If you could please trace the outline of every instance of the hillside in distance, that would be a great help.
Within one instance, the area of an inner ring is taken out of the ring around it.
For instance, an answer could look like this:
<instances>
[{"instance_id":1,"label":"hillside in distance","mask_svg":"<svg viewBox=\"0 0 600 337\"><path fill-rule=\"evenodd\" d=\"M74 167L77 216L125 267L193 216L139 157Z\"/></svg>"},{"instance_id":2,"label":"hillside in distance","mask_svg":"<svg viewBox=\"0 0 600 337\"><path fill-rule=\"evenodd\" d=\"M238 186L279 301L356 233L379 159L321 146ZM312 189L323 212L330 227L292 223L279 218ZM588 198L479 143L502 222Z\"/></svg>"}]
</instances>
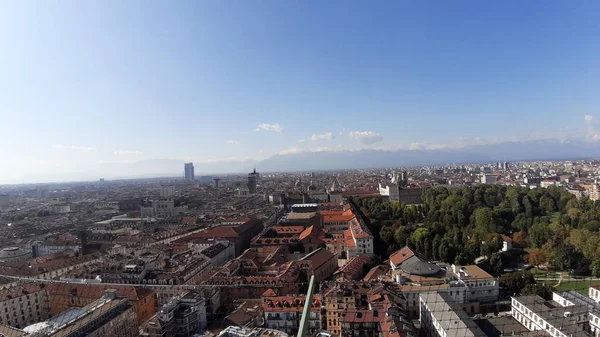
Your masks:
<instances>
[{"instance_id":1,"label":"hillside in distance","mask_svg":"<svg viewBox=\"0 0 600 337\"><path fill-rule=\"evenodd\" d=\"M423 150L377 150L367 149L352 151L301 152L290 154L272 156L260 161L250 159L217 161L206 163L194 162L196 175L209 174L243 174L250 171L255 167L260 172L322 171L329 170L394 167L405 166L430 166L454 164L486 163L500 161L563 160L600 157L600 144L580 141L563 142L547 140L543 141L508 142L485 145L478 145L457 149ZM72 179L77 178L94 180L103 177L108 179L117 178L182 177L184 159L157 159L155 160L146 160L130 163L104 163L91 168L86 172L68 174ZM48 181L53 179L49 176Z\"/></svg>"},{"instance_id":2,"label":"hillside in distance","mask_svg":"<svg viewBox=\"0 0 600 337\"><path fill-rule=\"evenodd\" d=\"M421 150L397 150L393 151L379 150L337 151L307 152L273 156L260 161L257 165L257 169L264 172L326 170L407 166L425 166L444 165L450 163L462 164L501 161L561 160L588 158L600 157L600 144L579 141L565 142L543 140L545 141L507 142L485 145L476 145L461 149Z\"/></svg>"}]
</instances>

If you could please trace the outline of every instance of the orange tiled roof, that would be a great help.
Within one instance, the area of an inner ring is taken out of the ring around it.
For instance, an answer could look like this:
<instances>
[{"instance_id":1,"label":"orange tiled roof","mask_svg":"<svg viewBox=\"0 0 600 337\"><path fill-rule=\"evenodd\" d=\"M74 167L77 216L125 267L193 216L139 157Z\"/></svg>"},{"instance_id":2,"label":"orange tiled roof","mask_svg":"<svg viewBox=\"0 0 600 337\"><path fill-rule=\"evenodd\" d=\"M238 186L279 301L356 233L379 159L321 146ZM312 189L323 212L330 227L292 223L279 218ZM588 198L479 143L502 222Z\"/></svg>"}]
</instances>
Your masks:
<instances>
[{"instance_id":1,"label":"orange tiled roof","mask_svg":"<svg viewBox=\"0 0 600 337\"><path fill-rule=\"evenodd\" d=\"M415 255L413 251L408 247L405 246L391 255L390 257L390 261L396 266L401 264L406 260Z\"/></svg>"},{"instance_id":2,"label":"orange tiled roof","mask_svg":"<svg viewBox=\"0 0 600 337\"><path fill-rule=\"evenodd\" d=\"M302 312L306 298L305 296L299 296L297 297L289 295L285 296L270 297L265 300L263 304L263 310L266 312ZM320 311L322 301L320 295L314 295L311 307L311 311Z\"/></svg>"},{"instance_id":3,"label":"orange tiled roof","mask_svg":"<svg viewBox=\"0 0 600 337\"><path fill-rule=\"evenodd\" d=\"M343 222L347 222L351 220L356 217L353 215L324 215L323 218L324 223Z\"/></svg>"},{"instance_id":4,"label":"orange tiled roof","mask_svg":"<svg viewBox=\"0 0 600 337\"><path fill-rule=\"evenodd\" d=\"M234 238L239 236L237 232L235 231L233 227L225 226L220 226L218 227L214 227L206 231L193 234L189 236L190 238L194 237L205 238L209 237L224 238Z\"/></svg>"},{"instance_id":5,"label":"orange tiled roof","mask_svg":"<svg viewBox=\"0 0 600 337\"><path fill-rule=\"evenodd\" d=\"M319 248L319 249L301 259L302 260L311 261L313 269L316 270L328 261L336 256L327 250L322 248Z\"/></svg>"},{"instance_id":6,"label":"orange tiled roof","mask_svg":"<svg viewBox=\"0 0 600 337\"><path fill-rule=\"evenodd\" d=\"M335 274L343 273L347 273L351 275L351 276L360 275L362 270L363 265L369 262L371 260L367 257L363 256L354 256L345 264L336 271Z\"/></svg>"},{"instance_id":7,"label":"orange tiled roof","mask_svg":"<svg viewBox=\"0 0 600 337\"><path fill-rule=\"evenodd\" d=\"M385 264L383 265L379 265L374 267L367 273L363 279L365 281L377 280L380 276L385 276L389 270L390 269L389 264Z\"/></svg>"},{"instance_id":8,"label":"orange tiled roof","mask_svg":"<svg viewBox=\"0 0 600 337\"><path fill-rule=\"evenodd\" d=\"M349 222L349 226L355 239L373 239L373 235L369 232L367 228L363 227L363 225L355 218Z\"/></svg>"},{"instance_id":9,"label":"orange tiled roof","mask_svg":"<svg viewBox=\"0 0 600 337\"><path fill-rule=\"evenodd\" d=\"M279 234L290 233L296 234L300 233L304 231L304 227L302 226L276 226L272 227L272 229Z\"/></svg>"},{"instance_id":10,"label":"orange tiled roof","mask_svg":"<svg viewBox=\"0 0 600 337\"><path fill-rule=\"evenodd\" d=\"M0 302L3 302L7 300L16 298L40 291L43 289L37 284L31 283L29 284L17 285L9 288L0 290Z\"/></svg>"},{"instance_id":11,"label":"orange tiled roof","mask_svg":"<svg viewBox=\"0 0 600 337\"><path fill-rule=\"evenodd\" d=\"M344 231L344 237L346 241L346 246L349 247L356 247L356 244L352 236L352 234L350 230L349 229Z\"/></svg>"},{"instance_id":12,"label":"orange tiled roof","mask_svg":"<svg viewBox=\"0 0 600 337\"><path fill-rule=\"evenodd\" d=\"M273 289L269 288L269 289L265 291L262 295L264 297L273 297L277 296Z\"/></svg>"},{"instance_id":13,"label":"orange tiled roof","mask_svg":"<svg viewBox=\"0 0 600 337\"><path fill-rule=\"evenodd\" d=\"M302 240L310 236L317 238L323 238L324 234L319 227L312 225L308 227L299 235L299 240Z\"/></svg>"},{"instance_id":14,"label":"orange tiled roof","mask_svg":"<svg viewBox=\"0 0 600 337\"><path fill-rule=\"evenodd\" d=\"M341 215L345 212L341 210L323 210L318 212L323 216L324 216L331 215L329 216L337 215Z\"/></svg>"},{"instance_id":15,"label":"orange tiled roof","mask_svg":"<svg viewBox=\"0 0 600 337\"><path fill-rule=\"evenodd\" d=\"M377 311L378 310L353 310L345 312L340 319L341 322L356 323L376 323L381 321L385 316L385 311L381 310Z\"/></svg>"}]
</instances>

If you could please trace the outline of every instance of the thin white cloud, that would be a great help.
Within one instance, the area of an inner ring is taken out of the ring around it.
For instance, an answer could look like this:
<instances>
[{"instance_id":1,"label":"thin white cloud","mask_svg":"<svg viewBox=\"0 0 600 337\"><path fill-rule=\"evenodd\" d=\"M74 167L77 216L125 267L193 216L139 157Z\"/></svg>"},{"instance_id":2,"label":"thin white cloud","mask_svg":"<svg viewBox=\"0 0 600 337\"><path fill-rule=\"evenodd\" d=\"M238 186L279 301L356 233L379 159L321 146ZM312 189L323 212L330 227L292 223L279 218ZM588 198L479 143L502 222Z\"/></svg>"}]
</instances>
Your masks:
<instances>
[{"instance_id":1,"label":"thin white cloud","mask_svg":"<svg viewBox=\"0 0 600 337\"><path fill-rule=\"evenodd\" d=\"M594 117L594 116L587 114L583 116L585 117L584 118L586 129L586 138L589 140L596 141L600 141L600 133L597 131L596 126L596 121Z\"/></svg>"},{"instance_id":2,"label":"thin white cloud","mask_svg":"<svg viewBox=\"0 0 600 337\"><path fill-rule=\"evenodd\" d=\"M307 151L297 147L292 147L290 148L284 149L278 152L277 154L282 155L293 154Z\"/></svg>"},{"instance_id":3,"label":"thin white cloud","mask_svg":"<svg viewBox=\"0 0 600 337\"><path fill-rule=\"evenodd\" d=\"M83 152L88 152L88 153L96 150L95 148L82 146L66 145L56 144L52 144L52 148L56 149L72 151Z\"/></svg>"},{"instance_id":4,"label":"thin white cloud","mask_svg":"<svg viewBox=\"0 0 600 337\"><path fill-rule=\"evenodd\" d=\"M336 137L330 132L326 132L328 133L318 134L314 134L311 136L311 140L313 141L330 140L334 139Z\"/></svg>"},{"instance_id":5,"label":"thin white cloud","mask_svg":"<svg viewBox=\"0 0 600 337\"><path fill-rule=\"evenodd\" d=\"M448 148L448 145L442 144L438 144L418 143L413 143L408 146L409 151L410 150L439 150Z\"/></svg>"},{"instance_id":6,"label":"thin white cloud","mask_svg":"<svg viewBox=\"0 0 600 337\"><path fill-rule=\"evenodd\" d=\"M120 156L137 156L142 154L142 152L137 150L126 150L120 149L114 151L114 154Z\"/></svg>"},{"instance_id":7,"label":"thin white cloud","mask_svg":"<svg viewBox=\"0 0 600 337\"><path fill-rule=\"evenodd\" d=\"M186 159L186 161L190 161L196 163L202 164L203 163L218 163L222 162L224 163L228 162L235 163L254 162L254 159L250 157L229 157L227 158L220 158L198 159Z\"/></svg>"},{"instance_id":8,"label":"thin white cloud","mask_svg":"<svg viewBox=\"0 0 600 337\"><path fill-rule=\"evenodd\" d=\"M302 139L298 140L298 143L303 143L307 140L305 139Z\"/></svg>"},{"instance_id":9,"label":"thin white cloud","mask_svg":"<svg viewBox=\"0 0 600 337\"><path fill-rule=\"evenodd\" d=\"M228 144L235 145L239 144L239 142L234 140L227 140L226 144L227 143Z\"/></svg>"},{"instance_id":10,"label":"thin white cloud","mask_svg":"<svg viewBox=\"0 0 600 337\"><path fill-rule=\"evenodd\" d=\"M280 133L283 131L283 127L277 123L272 124L264 123L260 123L255 130L256 131L270 131Z\"/></svg>"},{"instance_id":11,"label":"thin white cloud","mask_svg":"<svg viewBox=\"0 0 600 337\"><path fill-rule=\"evenodd\" d=\"M305 148L293 147L281 150L276 154L282 155L300 153L313 152L311 153L320 152L332 152L347 151L351 151L360 150L358 149L354 149L343 147L341 144L334 147L328 147L330 146L325 147L307 148Z\"/></svg>"},{"instance_id":12,"label":"thin white cloud","mask_svg":"<svg viewBox=\"0 0 600 337\"><path fill-rule=\"evenodd\" d=\"M378 133L370 131L353 131L349 133L350 137L358 140L364 144L369 145L383 140L383 137Z\"/></svg>"}]
</instances>

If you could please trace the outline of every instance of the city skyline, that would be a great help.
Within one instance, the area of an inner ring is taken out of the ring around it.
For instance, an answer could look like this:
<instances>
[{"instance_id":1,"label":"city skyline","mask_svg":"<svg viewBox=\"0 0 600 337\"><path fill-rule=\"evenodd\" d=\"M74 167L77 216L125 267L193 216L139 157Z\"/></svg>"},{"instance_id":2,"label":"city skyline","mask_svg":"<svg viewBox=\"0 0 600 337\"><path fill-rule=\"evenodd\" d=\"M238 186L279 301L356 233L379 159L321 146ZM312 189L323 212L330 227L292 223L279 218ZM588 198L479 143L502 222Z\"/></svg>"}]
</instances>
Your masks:
<instances>
[{"instance_id":1,"label":"city skyline","mask_svg":"<svg viewBox=\"0 0 600 337\"><path fill-rule=\"evenodd\" d=\"M596 42L599 4L546 2L543 6L513 2L495 4L471 2L458 6L450 4L349 4L342 1L289 3L180 2L175 6L158 2L107 2L92 4L73 2L36 4L4 2L0 14L0 40L6 52L0 57L0 115L3 121L0 155L8 164L0 167L0 183L64 180L85 173L91 179L96 172L123 176L118 167L139 162L170 159L196 163L198 172L204 172L199 164L221 163L225 168L229 162L253 164L278 154L354 151L362 149L389 150L439 150L529 140L600 142L598 79L600 48Z\"/></svg>"}]
</instances>

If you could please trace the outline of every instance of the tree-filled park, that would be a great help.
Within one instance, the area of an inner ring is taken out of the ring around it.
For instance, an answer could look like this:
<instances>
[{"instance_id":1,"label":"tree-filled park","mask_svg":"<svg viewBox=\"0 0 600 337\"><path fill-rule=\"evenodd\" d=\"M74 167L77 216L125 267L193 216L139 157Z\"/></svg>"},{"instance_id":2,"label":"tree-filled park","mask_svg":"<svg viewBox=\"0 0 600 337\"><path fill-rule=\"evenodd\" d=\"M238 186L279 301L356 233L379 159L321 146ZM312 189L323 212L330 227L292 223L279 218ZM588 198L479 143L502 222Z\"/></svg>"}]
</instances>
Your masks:
<instances>
[{"instance_id":1,"label":"tree-filled park","mask_svg":"<svg viewBox=\"0 0 600 337\"><path fill-rule=\"evenodd\" d=\"M472 187L449 188L436 187L423 190L423 205L406 205L377 198L365 198L355 197L351 199L365 218L375 238L376 253L383 261L393 252L407 244L431 260L462 264L472 264L479 256L487 257L490 269L499 274L505 266L507 258L498 254L503 244L502 235L512 238L512 243L516 250L512 253L532 266L551 268L579 275L593 275L600 278L600 203L595 203L586 198L578 199L563 188L557 187L529 189L515 186L479 185Z\"/></svg>"}]
</instances>

